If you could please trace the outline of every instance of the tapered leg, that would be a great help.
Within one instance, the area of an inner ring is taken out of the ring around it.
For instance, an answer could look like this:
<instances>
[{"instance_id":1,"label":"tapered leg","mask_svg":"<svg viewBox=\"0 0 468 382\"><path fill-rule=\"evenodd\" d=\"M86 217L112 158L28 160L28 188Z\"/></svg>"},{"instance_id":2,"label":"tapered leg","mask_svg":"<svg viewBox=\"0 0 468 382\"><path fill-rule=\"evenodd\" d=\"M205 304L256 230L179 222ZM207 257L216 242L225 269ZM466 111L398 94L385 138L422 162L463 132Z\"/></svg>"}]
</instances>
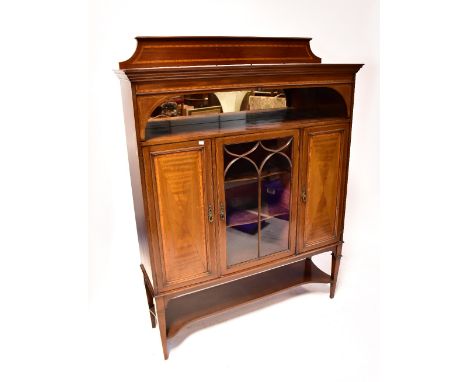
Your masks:
<instances>
[{"instance_id":1,"label":"tapered leg","mask_svg":"<svg viewBox=\"0 0 468 382\"><path fill-rule=\"evenodd\" d=\"M150 315L151 322L152 328L155 328L156 326L156 314L154 302L154 298L151 291L145 282L145 287L147 298Z\"/></svg>"},{"instance_id":2,"label":"tapered leg","mask_svg":"<svg viewBox=\"0 0 468 382\"><path fill-rule=\"evenodd\" d=\"M341 258L342 257L341 252L342 248L342 244L338 244L332 254L332 262L331 273L330 294L330 298L334 298L337 281Z\"/></svg>"},{"instance_id":3,"label":"tapered leg","mask_svg":"<svg viewBox=\"0 0 468 382\"><path fill-rule=\"evenodd\" d=\"M144 284L145 288L150 316L152 327L153 328L157 327L156 326L156 314L155 310L154 299L152 290L148 284L150 282L147 279L146 273L144 268L143 265L140 265L143 275Z\"/></svg>"},{"instance_id":4,"label":"tapered leg","mask_svg":"<svg viewBox=\"0 0 468 382\"><path fill-rule=\"evenodd\" d=\"M309 257L305 259L305 263L304 276L306 279L310 279L311 275L311 271L312 261L310 257Z\"/></svg>"},{"instance_id":5,"label":"tapered leg","mask_svg":"<svg viewBox=\"0 0 468 382\"><path fill-rule=\"evenodd\" d=\"M166 313L165 315L166 305L164 299L164 297L156 297L156 305L157 315L159 326L160 334L162 345L165 360L169 359L168 358L167 338L166 319Z\"/></svg>"}]
</instances>

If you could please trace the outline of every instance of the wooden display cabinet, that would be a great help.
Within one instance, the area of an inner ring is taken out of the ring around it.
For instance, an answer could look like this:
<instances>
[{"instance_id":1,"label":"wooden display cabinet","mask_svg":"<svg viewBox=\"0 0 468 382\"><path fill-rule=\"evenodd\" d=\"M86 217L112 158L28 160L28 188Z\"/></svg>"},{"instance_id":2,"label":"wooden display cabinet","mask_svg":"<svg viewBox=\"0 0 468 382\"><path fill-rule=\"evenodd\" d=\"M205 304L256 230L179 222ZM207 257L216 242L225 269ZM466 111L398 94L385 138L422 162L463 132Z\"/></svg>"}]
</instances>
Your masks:
<instances>
[{"instance_id":1,"label":"wooden display cabinet","mask_svg":"<svg viewBox=\"0 0 468 382\"><path fill-rule=\"evenodd\" d=\"M330 298L334 297L341 255L355 78L361 64L324 64L311 51L308 38L204 37L138 37L136 51L130 59L121 63L117 73L121 82L132 187L143 274L152 325L159 324L164 357L168 357L167 341L189 322L304 283L330 283ZM331 252L331 275L321 271L312 261L313 255Z\"/></svg>"}]
</instances>

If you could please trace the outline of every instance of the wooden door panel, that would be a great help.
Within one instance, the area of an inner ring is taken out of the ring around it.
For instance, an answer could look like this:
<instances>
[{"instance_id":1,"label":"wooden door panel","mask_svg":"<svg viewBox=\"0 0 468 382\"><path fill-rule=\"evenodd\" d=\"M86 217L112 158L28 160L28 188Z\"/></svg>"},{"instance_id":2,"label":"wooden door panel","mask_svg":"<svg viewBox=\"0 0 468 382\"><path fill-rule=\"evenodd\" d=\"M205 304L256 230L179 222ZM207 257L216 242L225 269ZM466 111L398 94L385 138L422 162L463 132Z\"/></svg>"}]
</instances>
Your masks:
<instances>
[{"instance_id":1,"label":"wooden door panel","mask_svg":"<svg viewBox=\"0 0 468 382\"><path fill-rule=\"evenodd\" d=\"M214 255L212 248L214 237L213 223L208 220L208 209L213 208L212 197L211 158L210 142L206 140L206 144L200 145L196 143L168 145L150 148L149 159L151 169L152 187L152 196L154 208L154 215L153 220L157 221L159 245L159 265L162 278L162 288L184 285L213 276L214 264Z\"/></svg>"},{"instance_id":2,"label":"wooden door panel","mask_svg":"<svg viewBox=\"0 0 468 382\"><path fill-rule=\"evenodd\" d=\"M303 163L305 167L302 173L302 191L305 192L302 205L300 238L299 245L301 250L320 246L338 240L339 217L342 193L343 165L343 156L345 144L344 137L344 128L325 131L306 131L303 147Z\"/></svg>"}]
</instances>

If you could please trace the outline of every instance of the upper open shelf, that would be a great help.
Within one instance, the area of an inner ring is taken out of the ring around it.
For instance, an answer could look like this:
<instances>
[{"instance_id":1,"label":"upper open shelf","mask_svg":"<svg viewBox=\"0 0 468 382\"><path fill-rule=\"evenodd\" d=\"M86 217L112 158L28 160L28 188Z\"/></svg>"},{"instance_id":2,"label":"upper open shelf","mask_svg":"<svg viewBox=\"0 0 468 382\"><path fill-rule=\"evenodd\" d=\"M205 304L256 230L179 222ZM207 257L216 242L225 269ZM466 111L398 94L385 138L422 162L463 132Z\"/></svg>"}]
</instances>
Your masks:
<instances>
[{"instance_id":1,"label":"upper open shelf","mask_svg":"<svg viewBox=\"0 0 468 382\"><path fill-rule=\"evenodd\" d=\"M348 118L348 111L346 103L341 94L334 89L326 87L311 87L309 88L270 89L248 89L236 91L226 91L192 94L182 94L168 98L154 109L147 122L145 136L146 140L162 136L221 130L244 129L256 128L271 124L321 118Z\"/></svg>"},{"instance_id":2,"label":"upper open shelf","mask_svg":"<svg viewBox=\"0 0 468 382\"><path fill-rule=\"evenodd\" d=\"M252 129L286 128L304 126L312 119L314 124L319 119L351 119L355 76L362 64L322 64L321 59L313 53L310 46L311 38L287 37L218 37L214 36L186 37L137 37L136 50L128 60L120 62L117 72L127 101L134 102L134 121L129 113L129 125L134 124L137 138L142 145L211 138L221 135L243 134Z\"/></svg>"}]
</instances>

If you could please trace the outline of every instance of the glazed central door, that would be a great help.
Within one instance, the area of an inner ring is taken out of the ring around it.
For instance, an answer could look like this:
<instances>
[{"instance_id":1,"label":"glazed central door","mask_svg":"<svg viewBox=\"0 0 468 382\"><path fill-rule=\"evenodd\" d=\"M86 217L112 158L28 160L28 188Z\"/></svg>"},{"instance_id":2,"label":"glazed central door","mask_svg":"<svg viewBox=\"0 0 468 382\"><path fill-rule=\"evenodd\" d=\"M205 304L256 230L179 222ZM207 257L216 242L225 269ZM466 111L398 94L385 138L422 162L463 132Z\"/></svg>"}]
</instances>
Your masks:
<instances>
[{"instance_id":1,"label":"glazed central door","mask_svg":"<svg viewBox=\"0 0 468 382\"><path fill-rule=\"evenodd\" d=\"M281 257L292 255L295 251L296 200L298 173L298 131L285 132L257 134L242 137L220 138L216 140L216 158L218 193L219 231L219 249L222 272L228 273L247 268Z\"/></svg>"},{"instance_id":2,"label":"glazed central door","mask_svg":"<svg viewBox=\"0 0 468 382\"><path fill-rule=\"evenodd\" d=\"M210 140L152 146L144 148L146 178L150 180L147 184L149 213L151 230L157 232L157 242L151 243L154 252L160 255L155 257L161 262L156 267L158 275L158 287L163 290L181 286L197 281L201 281L216 276L215 263L215 231L213 195L211 145Z\"/></svg>"}]
</instances>

